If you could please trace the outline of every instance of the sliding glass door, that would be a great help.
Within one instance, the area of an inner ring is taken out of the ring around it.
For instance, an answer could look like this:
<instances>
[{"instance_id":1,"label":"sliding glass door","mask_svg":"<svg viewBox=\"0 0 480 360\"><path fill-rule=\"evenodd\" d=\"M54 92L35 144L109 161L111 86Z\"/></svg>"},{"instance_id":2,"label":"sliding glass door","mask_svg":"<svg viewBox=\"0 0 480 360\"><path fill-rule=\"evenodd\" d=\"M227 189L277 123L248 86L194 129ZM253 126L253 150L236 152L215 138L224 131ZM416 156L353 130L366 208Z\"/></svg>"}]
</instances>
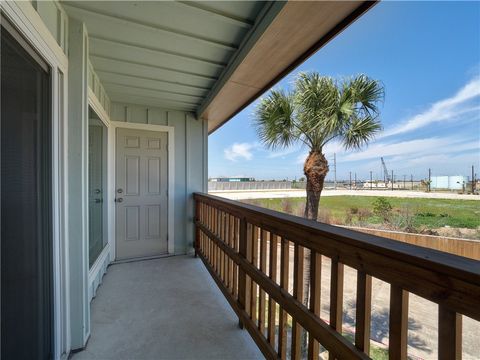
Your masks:
<instances>
[{"instance_id":1,"label":"sliding glass door","mask_svg":"<svg viewBox=\"0 0 480 360\"><path fill-rule=\"evenodd\" d=\"M92 266L104 248L107 242L106 211L106 204L104 201L104 195L106 187L106 146L107 128L91 108L89 114L89 161L88 172L89 184L89 265Z\"/></svg>"},{"instance_id":2,"label":"sliding glass door","mask_svg":"<svg viewBox=\"0 0 480 360\"><path fill-rule=\"evenodd\" d=\"M51 128L50 103L50 72L48 67L2 17L1 38L1 359L51 359L53 346L52 253L51 212Z\"/></svg>"}]
</instances>

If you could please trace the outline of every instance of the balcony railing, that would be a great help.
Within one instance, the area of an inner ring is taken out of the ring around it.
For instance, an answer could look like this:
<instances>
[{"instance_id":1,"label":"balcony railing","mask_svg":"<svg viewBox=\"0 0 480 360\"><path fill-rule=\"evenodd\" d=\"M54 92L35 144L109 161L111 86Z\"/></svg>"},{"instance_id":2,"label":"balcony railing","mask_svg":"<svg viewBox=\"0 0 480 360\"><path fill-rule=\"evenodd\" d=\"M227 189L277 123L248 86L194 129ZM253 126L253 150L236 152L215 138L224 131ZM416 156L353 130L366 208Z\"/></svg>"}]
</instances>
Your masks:
<instances>
[{"instance_id":1,"label":"balcony railing","mask_svg":"<svg viewBox=\"0 0 480 360\"><path fill-rule=\"evenodd\" d=\"M372 300L372 276L390 284L389 339L389 359L407 359L408 305L410 292L438 304L438 359L461 359L462 329L462 315L480 321L480 265L477 261L433 250L311 221L293 216L204 194L194 194L196 210L195 220L196 228L195 250L240 319L240 324L246 328L266 358L286 358L288 354L294 359L306 358L318 360L322 346L328 353L330 359L369 359ZM343 292L344 286L344 264L357 270L356 311L354 343L342 335ZM331 259L329 322L320 318L320 297L322 257ZM293 247L293 259L290 258L290 247Z\"/></svg>"}]
</instances>

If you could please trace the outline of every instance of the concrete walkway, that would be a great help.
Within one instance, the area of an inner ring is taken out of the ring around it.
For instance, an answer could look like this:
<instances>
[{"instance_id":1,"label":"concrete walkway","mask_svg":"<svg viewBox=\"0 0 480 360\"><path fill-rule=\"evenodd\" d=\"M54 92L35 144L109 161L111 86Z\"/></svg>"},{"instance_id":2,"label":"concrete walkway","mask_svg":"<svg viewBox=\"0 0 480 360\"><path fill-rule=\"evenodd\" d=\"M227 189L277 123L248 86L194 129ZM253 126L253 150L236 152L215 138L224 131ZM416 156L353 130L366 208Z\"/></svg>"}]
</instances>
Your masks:
<instances>
[{"instance_id":1,"label":"concrete walkway","mask_svg":"<svg viewBox=\"0 0 480 360\"><path fill-rule=\"evenodd\" d=\"M238 319L200 260L189 256L177 256L166 258L119 264L110 266L91 306L91 336L86 349L74 355L73 360L93 359L263 359L262 355L247 332L238 328Z\"/></svg>"},{"instance_id":2,"label":"concrete walkway","mask_svg":"<svg viewBox=\"0 0 480 360\"><path fill-rule=\"evenodd\" d=\"M327 189L322 191L322 197L329 196L362 196L410 198L442 199L465 200L480 200L480 196L478 195L459 194L455 193L439 192L433 192L429 193L423 192L404 190L397 190L393 191L389 190L331 190ZM241 190L209 191L209 194L218 196L233 200L257 199L270 198L282 198L305 197L306 193L305 190L291 189L284 189L282 190Z\"/></svg>"}]
</instances>

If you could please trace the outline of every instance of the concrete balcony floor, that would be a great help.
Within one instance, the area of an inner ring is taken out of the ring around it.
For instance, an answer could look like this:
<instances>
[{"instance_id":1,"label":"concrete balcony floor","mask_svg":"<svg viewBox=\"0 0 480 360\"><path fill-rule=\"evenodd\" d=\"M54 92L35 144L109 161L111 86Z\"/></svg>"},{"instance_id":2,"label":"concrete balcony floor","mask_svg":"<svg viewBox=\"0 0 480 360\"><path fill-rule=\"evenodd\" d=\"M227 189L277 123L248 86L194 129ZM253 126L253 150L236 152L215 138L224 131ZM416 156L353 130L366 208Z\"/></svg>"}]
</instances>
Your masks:
<instances>
[{"instance_id":1,"label":"concrete balcony floor","mask_svg":"<svg viewBox=\"0 0 480 360\"><path fill-rule=\"evenodd\" d=\"M200 260L189 256L177 256L165 258L118 264L110 266L91 306L91 336L85 350L73 355L73 360L93 359L263 359L262 355L248 333L238 327L238 319Z\"/></svg>"}]
</instances>

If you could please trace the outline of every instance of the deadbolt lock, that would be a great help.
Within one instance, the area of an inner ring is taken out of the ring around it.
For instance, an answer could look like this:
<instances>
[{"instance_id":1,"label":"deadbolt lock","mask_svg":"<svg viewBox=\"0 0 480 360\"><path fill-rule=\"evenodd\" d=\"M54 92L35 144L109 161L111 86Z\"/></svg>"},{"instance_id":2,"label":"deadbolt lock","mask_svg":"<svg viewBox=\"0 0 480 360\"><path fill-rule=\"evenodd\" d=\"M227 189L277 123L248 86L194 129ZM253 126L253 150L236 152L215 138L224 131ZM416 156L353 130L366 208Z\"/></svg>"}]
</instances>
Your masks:
<instances>
[{"instance_id":1,"label":"deadbolt lock","mask_svg":"<svg viewBox=\"0 0 480 360\"><path fill-rule=\"evenodd\" d=\"M120 189L117 189L117 193L122 194L123 193L123 189L122 188L118 188Z\"/></svg>"}]
</instances>

